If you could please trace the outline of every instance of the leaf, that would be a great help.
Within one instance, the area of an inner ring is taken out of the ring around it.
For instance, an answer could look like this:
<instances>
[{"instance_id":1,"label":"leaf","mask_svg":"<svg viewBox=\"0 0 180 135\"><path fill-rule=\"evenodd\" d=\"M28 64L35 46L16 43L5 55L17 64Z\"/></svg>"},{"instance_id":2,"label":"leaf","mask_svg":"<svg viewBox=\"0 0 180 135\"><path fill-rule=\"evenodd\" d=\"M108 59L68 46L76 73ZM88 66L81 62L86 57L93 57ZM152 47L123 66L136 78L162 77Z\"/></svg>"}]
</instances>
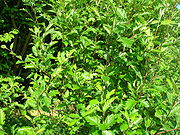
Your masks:
<instances>
[{"instance_id":1,"label":"leaf","mask_svg":"<svg viewBox=\"0 0 180 135\"><path fill-rule=\"evenodd\" d=\"M36 47L37 46L33 46L32 48L32 52L33 52L35 56L39 56L38 55Z\"/></svg>"},{"instance_id":2,"label":"leaf","mask_svg":"<svg viewBox=\"0 0 180 135\"><path fill-rule=\"evenodd\" d=\"M82 77L86 80L91 80L91 76L89 72L86 72L82 74Z\"/></svg>"},{"instance_id":3,"label":"leaf","mask_svg":"<svg viewBox=\"0 0 180 135\"><path fill-rule=\"evenodd\" d=\"M85 117L86 121L91 125L99 125L100 123L100 117L98 116L89 116Z\"/></svg>"},{"instance_id":4,"label":"leaf","mask_svg":"<svg viewBox=\"0 0 180 135\"><path fill-rule=\"evenodd\" d=\"M169 20L163 20L161 23L161 25L169 25L176 22Z\"/></svg>"},{"instance_id":5,"label":"leaf","mask_svg":"<svg viewBox=\"0 0 180 135\"><path fill-rule=\"evenodd\" d=\"M33 108L36 108L37 104L36 106L36 101L34 99L30 98L28 100L27 98L26 105L27 106L29 106Z\"/></svg>"},{"instance_id":6,"label":"leaf","mask_svg":"<svg viewBox=\"0 0 180 135\"><path fill-rule=\"evenodd\" d=\"M138 125L143 119L140 117L137 119L132 123L131 123L130 127L132 127L134 125Z\"/></svg>"},{"instance_id":7,"label":"leaf","mask_svg":"<svg viewBox=\"0 0 180 135\"><path fill-rule=\"evenodd\" d=\"M11 51L13 48L14 43L11 43L10 48Z\"/></svg>"},{"instance_id":8,"label":"leaf","mask_svg":"<svg viewBox=\"0 0 180 135\"><path fill-rule=\"evenodd\" d=\"M93 105L99 104L99 101L95 99L93 100L91 100L89 104L92 106Z\"/></svg>"},{"instance_id":9,"label":"leaf","mask_svg":"<svg viewBox=\"0 0 180 135\"><path fill-rule=\"evenodd\" d=\"M80 119L73 119L68 125L68 126L72 126L76 124Z\"/></svg>"},{"instance_id":10,"label":"leaf","mask_svg":"<svg viewBox=\"0 0 180 135\"><path fill-rule=\"evenodd\" d=\"M149 102L144 99L140 101L142 106L147 107L148 109L149 105Z\"/></svg>"},{"instance_id":11,"label":"leaf","mask_svg":"<svg viewBox=\"0 0 180 135\"><path fill-rule=\"evenodd\" d=\"M170 116L177 115L179 117L178 115L180 114L179 112L180 110L180 106L174 106L174 107L171 111L169 115Z\"/></svg>"},{"instance_id":12,"label":"leaf","mask_svg":"<svg viewBox=\"0 0 180 135\"><path fill-rule=\"evenodd\" d=\"M5 135L6 134L1 128L0 126L0 135Z\"/></svg>"},{"instance_id":13,"label":"leaf","mask_svg":"<svg viewBox=\"0 0 180 135\"><path fill-rule=\"evenodd\" d=\"M106 111L111 105L114 100L118 98L119 97L114 97L106 101L102 109L104 113L105 111L106 113Z\"/></svg>"},{"instance_id":14,"label":"leaf","mask_svg":"<svg viewBox=\"0 0 180 135\"><path fill-rule=\"evenodd\" d=\"M133 99L128 99L125 104L125 109L128 110L132 109L136 104L136 101Z\"/></svg>"},{"instance_id":15,"label":"leaf","mask_svg":"<svg viewBox=\"0 0 180 135\"><path fill-rule=\"evenodd\" d=\"M101 76L102 80L107 83L109 82L110 78L111 77L106 76L102 75L104 76Z\"/></svg>"},{"instance_id":16,"label":"leaf","mask_svg":"<svg viewBox=\"0 0 180 135\"><path fill-rule=\"evenodd\" d=\"M108 99L115 93L115 89L111 91L106 94L106 99Z\"/></svg>"},{"instance_id":17,"label":"leaf","mask_svg":"<svg viewBox=\"0 0 180 135\"><path fill-rule=\"evenodd\" d=\"M89 38L85 36L81 36L80 39L80 40L85 47L90 47L88 46L94 43L89 39Z\"/></svg>"},{"instance_id":18,"label":"leaf","mask_svg":"<svg viewBox=\"0 0 180 135\"><path fill-rule=\"evenodd\" d=\"M129 126L127 122L123 122L120 126L120 130L122 131L126 131L127 130Z\"/></svg>"},{"instance_id":19,"label":"leaf","mask_svg":"<svg viewBox=\"0 0 180 135\"><path fill-rule=\"evenodd\" d=\"M98 15L96 16L100 17L100 15L97 8L96 7L92 7L90 8L94 11L95 15Z\"/></svg>"},{"instance_id":20,"label":"leaf","mask_svg":"<svg viewBox=\"0 0 180 135\"><path fill-rule=\"evenodd\" d=\"M34 64L25 64L24 67L26 69L30 68L34 68Z\"/></svg>"},{"instance_id":21,"label":"leaf","mask_svg":"<svg viewBox=\"0 0 180 135\"><path fill-rule=\"evenodd\" d=\"M84 117L94 112L96 112L94 111L98 108L95 107L91 109L90 109L81 115Z\"/></svg>"},{"instance_id":22,"label":"leaf","mask_svg":"<svg viewBox=\"0 0 180 135\"><path fill-rule=\"evenodd\" d=\"M142 80L142 76L140 71L133 65L130 65L131 67L139 78Z\"/></svg>"},{"instance_id":23,"label":"leaf","mask_svg":"<svg viewBox=\"0 0 180 135\"><path fill-rule=\"evenodd\" d=\"M172 81L168 78L166 78L166 80L171 89L173 89L173 85Z\"/></svg>"},{"instance_id":24,"label":"leaf","mask_svg":"<svg viewBox=\"0 0 180 135\"><path fill-rule=\"evenodd\" d=\"M146 128L150 127L151 123L151 120L149 119L145 119L145 124Z\"/></svg>"},{"instance_id":25,"label":"leaf","mask_svg":"<svg viewBox=\"0 0 180 135\"><path fill-rule=\"evenodd\" d=\"M66 90L65 95L64 93L64 98L68 98L70 94L69 90Z\"/></svg>"},{"instance_id":26,"label":"leaf","mask_svg":"<svg viewBox=\"0 0 180 135\"><path fill-rule=\"evenodd\" d=\"M106 123L106 129L110 128L112 126L116 123L116 115L114 114L110 114L112 115L108 115L105 120L104 123L105 125Z\"/></svg>"},{"instance_id":27,"label":"leaf","mask_svg":"<svg viewBox=\"0 0 180 135\"><path fill-rule=\"evenodd\" d=\"M22 127L20 128L19 128L16 135L36 135L32 127Z\"/></svg>"},{"instance_id":28,"label":"leaf","mask_svg":"<svg viewBox=\"0 0 180 135\"><path fill-rule=\"evenodd\" d=\"M37 134L41 133L47 129L44 128L39 129L36 133Z\"/></svg>"},{"instance_id":29,"label":"leaf","mask_svg":"<svg viewBox=\"0 0 180 135\"><path fill-rule=\"evenodd\" d=\"M103 90L103 88L100 83L97 83L96 86L97 89L101 91Z\"/></svg>"},{"instance_id":30,"label":"leaf","mask_svg":"<svg viewBox=\"0 0 180 135\"><path fill-rule=\"evenodd\" d=\"M15 29L9 33L14 34L18 34L19 32L19 30L17 29Z\"/></svg>"},{"instance_id":31,"label":"leaf","mask_svg":"<svg viewBox=\"0 0 180 135\"><path fill-rule=\"evenodd\" d=\"M54 90L50 91L48 95L51 97L53 97L59 94L59 91L57 90Z\"/></svg>"},{"instance_id":32,"label":"leaf","mask_svg":"<svg viewBox=\"0 0 180 135\"><path fill-rule=\"evenodd\" d=\"M69 117L74 118L78 118L81 117L77 114L69 114Z\"/></svg>"},{"instance_id":33,"label":"leaf","mask_svg":"<svg viewBox=\"0 0 180 135\"><path fill-rule=\"evenodd\" d=\"M114 131L108 130L104 130L106 131L102 131L102 135L114 135L116 134L112 132Z\"/></svg>"},{"instance_id":34,"label":"leaf","mask_svg":"<svg viewBox=\"0 0 180 135\"><path fill-rule=\"evenodd\" d=\"M77 90L81 88L76 84L73 84L72 87L73 90Z\"/></svg>"},{"instance_id":35,"label":"leaf","mask_svg":"<svg viewBox=\"0 0 180 135\"><path fill-rule=\"evenodd\" d=\"M111 34L111 30L109 26L105 24L104 23L103 27L109 35Z\"/></svg>"},{"instance_id":36,"label":"leaf","mask_svg":"<svg viewBox=\"0 0 180 135\"><path fill-rule=\"evenodd\" d=\"M157 111L156 109L155 116L157 117L161 120L162 120L163 114L161 110L159 108Z\"/></svg>"},{"instance_id":37,"label":"leaf","mask_svg":"<svg viewBox=\"0 0 180 135\"><path fill-rule=\"evenodd\" d=\"M1 108L0 111L0 125L4 125L5 121L5 114L3 110Z\"/></svg>"},{"instance_id":38,"label":"leaf","mask_svg":"<svg viewBox=\"0 0 180 135\"><path fill-rule=\"evenodd\" d=\"M155 20L150 23L152 24L156 24L160 22L157 20Z\"/></svg>"},{"instance_id":39,"label":"leaf","mask_svg":"<svg viewBox=\"0 0 180 135\"><path fill-rule=\"evenodd\" d=\"M6 45L1 45L2 50L3 49L6 49L7 48Z\"/></svg>"},{"instance_id":40,"label":"leaf","mask_svg":"<svg viewBox=\"0 0 180 135\"><path fill-rule=\"evenodd\" d=\"M134 42L134 40L126 37L119 37L121 38L117 40L121 42L122 42L123 46L128 48L132 48L131 47Z\"/></svg>"},{"instance_id":41,"label":"leaf","mask_svg":"<svg viewBox=\"0 0 180 135\"><path fill-rule=\"evenodd\" d=\"M116 12L118 16L122 18L122 19L126 19L127 17L125 10L121 8L117 8L117 12Z\"/></svg>"}]
</instances>

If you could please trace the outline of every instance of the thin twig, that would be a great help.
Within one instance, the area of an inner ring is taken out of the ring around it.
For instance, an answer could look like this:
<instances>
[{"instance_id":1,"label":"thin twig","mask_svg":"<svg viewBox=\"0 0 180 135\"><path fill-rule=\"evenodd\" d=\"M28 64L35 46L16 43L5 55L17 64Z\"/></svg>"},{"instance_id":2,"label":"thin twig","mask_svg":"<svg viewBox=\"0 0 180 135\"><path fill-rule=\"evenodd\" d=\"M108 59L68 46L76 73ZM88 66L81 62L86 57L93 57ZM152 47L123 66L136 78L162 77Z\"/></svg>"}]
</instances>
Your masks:
<instances>
[{"instance_id":1,"label":"thin twig","mask_svg":"<svg viewBox=\"0 0 180 135\"><path fill-rule=\"evenodd\" d=\"M179 130L180 128L175 128L177 129L173 129L160 132L155 134L156 135L165 133L177 130Z\"/></svg>"}]
</instances>

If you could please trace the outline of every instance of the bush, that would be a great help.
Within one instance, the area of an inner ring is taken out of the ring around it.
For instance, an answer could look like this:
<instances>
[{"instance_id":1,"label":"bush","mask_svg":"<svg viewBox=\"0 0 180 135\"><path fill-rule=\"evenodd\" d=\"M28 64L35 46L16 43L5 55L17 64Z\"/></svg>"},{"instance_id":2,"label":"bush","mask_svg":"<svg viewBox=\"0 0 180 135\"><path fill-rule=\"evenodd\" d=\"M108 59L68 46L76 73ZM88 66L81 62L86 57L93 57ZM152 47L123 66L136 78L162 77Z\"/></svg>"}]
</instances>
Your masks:
<instances>
[{"instance_id":1,"label":"bush","mask_svg":"<svg viewBox=\"0 0 180 135\"><path fill-rule=\"evenodd\" d=\"M115 1L111 0L103 1L86 0L82 1L67 0L63 1L59 0L42 1L36 0L23 0L24 4L27 8L23 10L34 17L30 19L33 25L29 29L32 34L32 51L23 58L16 56L19 60L15 63L28 70L28 76L25 80L29 79L31 81L26 88L21 84L20 77L16 77L10 76L8 79L2 76L0 91L0 95L3 99L3 106L0 111L1 115L1 119L0 123L2 128L1 132L15 134L88 134L97 135L101 134L105 135L124 134L130 135L135 134L156 134L162 131L168 131L168 134L175 134L179 127L178 82L179 68L178 61L179 53L178 44L179 29L178 18L178 9L175 9L175 1L162 0L154 1ZM19 103L17 101L21 94L26 101ZM15 121L9 123L9 119ZM5 98L5 95L10 98ZM15 107L12 111L12 106ZM14 54L12 50L9 51Z\"/></svg>"}]
</instances>

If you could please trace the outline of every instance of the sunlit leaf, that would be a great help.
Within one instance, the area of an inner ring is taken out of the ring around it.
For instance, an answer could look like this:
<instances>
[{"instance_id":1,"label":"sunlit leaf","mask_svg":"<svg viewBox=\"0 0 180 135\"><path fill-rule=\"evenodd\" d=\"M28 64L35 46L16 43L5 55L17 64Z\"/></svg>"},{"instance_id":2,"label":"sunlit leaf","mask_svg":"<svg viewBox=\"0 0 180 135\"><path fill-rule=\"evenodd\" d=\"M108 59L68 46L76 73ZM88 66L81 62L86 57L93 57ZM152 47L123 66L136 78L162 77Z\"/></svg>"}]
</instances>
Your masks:
<instances>
[{"instance_id":1,"label":"sunlit leaf","mask_svg":"<svg viewBox=\"0 0 180 135\"><path fill-rule=\"evenodd\" d=\"M4 125L5 121L5 114L3 110L1 108L0 111L0 125Z\"/></svg>"}]
</instances>

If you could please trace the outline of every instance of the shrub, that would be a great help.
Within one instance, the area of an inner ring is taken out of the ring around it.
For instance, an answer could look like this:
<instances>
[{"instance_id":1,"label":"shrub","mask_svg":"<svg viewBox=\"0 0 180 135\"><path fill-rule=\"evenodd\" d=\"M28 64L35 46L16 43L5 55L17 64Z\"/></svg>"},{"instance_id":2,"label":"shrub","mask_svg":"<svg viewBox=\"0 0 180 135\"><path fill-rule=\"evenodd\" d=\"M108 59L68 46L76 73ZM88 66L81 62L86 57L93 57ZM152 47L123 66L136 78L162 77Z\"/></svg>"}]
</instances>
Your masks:
<instances>
[{"instance_id":1,"label":"shrub","mask_svg":"<svg viewBox=\"0 0 180 135\"><path fill-rule=\"evenodd\" d=\"M24 4L33 11L26 11L31 15L35 15L31 21L34 25L30 29L32 36L32 51L26 55L25 59L20 58L15 64L21 64L24 68L29 70L28 77L30 83L27 88L19 87L16 89L22 91L23 95L26 100L24 104L18 104L20 107L20 120L21 124L9 123L7 119L4 115L2 124L5 132L12 126L14 126L10 133L21 134L91 134L96 135L101 134L105 135L110 134L125 134L129 135L136 134L156 134L162 130L173 130L168 134L174 134L179 127L178 100L178 60L178 31L179 27L177 14L179 11L174 6L176 1L136 1L130 0L125 2L112 0L102 1L87 0L81 1L67 0L63 1L59 0L42 1L36 0L23 0ZM6 94L18 93L18 91L13 91L13 84L9 84L12 93L5 91ZM2 108L0 113L4 114L6 106ZM2 89L8 89L3 81ZM8 114L12 119L16 119L14 115ZM30 123L23 122L26 118ZM11 101L14 98L10 97Z\"/></svg>"}]
</instances>

